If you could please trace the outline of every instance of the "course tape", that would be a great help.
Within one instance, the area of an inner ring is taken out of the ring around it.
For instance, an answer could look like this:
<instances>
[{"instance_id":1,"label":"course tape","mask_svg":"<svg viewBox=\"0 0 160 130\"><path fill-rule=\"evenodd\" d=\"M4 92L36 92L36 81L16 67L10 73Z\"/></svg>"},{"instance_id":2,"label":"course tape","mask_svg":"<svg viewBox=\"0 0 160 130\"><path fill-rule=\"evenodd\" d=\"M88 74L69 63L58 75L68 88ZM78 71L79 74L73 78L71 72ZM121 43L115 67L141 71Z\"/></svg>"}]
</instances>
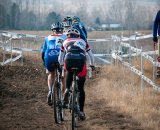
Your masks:
<instances>
[{"instance_id":1,"label":"course tape","mask_svg":"<svg viewBox=\"0 0 160 130\"><path fill-rule=\"evenodd\" d=\"M20 34L12 32L1 32L2 36L9 37L7 38L18 39L16 40L23 38L33 38L37 39L38 38L45 38L45 36L34 35L28 34ZM109 38L107 39L88 39L89 42L104 42L112 40Z\"/></svg>"},{"instance_id":2,"label":"course tape","mask_svg":"<svg viewBox=\"0 0 160 130\"><path fill-rule=\"evenodd\" d=\"M7 59L6 61L2 62L0 62L1 65L4 65L10 62L13 62L21 58L22 56L22 52L20 51L8 48L5 48L6 51L14 53L18 53L19 55L14 58Z\"/></svg>"},{"instance_id":3,"label":"course tape","mask_svg":"<svg viewBox=\"0 0 160 130\"><path fill-rule=\"evenodd\" d=\"M21 54L17 56L18 57L8 59L5 61L0 63L2 65L4 65L8 63L13 62L21 58L23 56Z\"/></svg>"},{"instance_id":4,"label":"course tape","mask_svg":"<svg viewBox=\"0 0 160 130\"><path fill-rule=\"evenodd\" d=\"M126 67L130 68L131 71L135 73L141 77L142 77L143 81L144 80L152 86L154 90L158 91L159 93L160 91L160 87L155 84L152 80L142 74L142 72L137 69L133 66L130 66L132 65L126 62L121 61L123 65L128 66Z\"/></svg>"},{"instance_id":5,"label":"course tape","mask_svg":"<svg viewBox=\"0 0 160 130\"><path fill-rule=\"evenodd\" d=\"M112 62L109 62L109 61L102 58L96 56L96 58L97 58L105 63L110 64Z\"/></svg>"},{"instance_id":6,"label":"course tape","mask_svg":"<svg viewBox=\"0 0 160 130\"><path fill-rule=\"evenodd\" d=\"M126 41L135 40L139 40L148 38L152 38L154 36L152 34L141 36L139 36L139 37L135 35L132 36L128 38L124 37L126 38L122 37L121 41L124 41L122 42Z\"/></svg>"},{"instance_id":7,"label":"course tape","mask_svg":"<svg viewBox=\"0 0 160 130\"><path fill-rule=\"evenodd\" d=\"M129 69L130 67L130 70L138 75L149 84L153 87L153 89L159 92L160 92L160 87L156 85L153 81L144 75L143 74L143 73L130 64L126 62L124 62L122 58L124 57L124 55L119 55L115 53L112 53L112 57L115 59L117 59L122 62L122 64L128 67ZM149 57L149 54L157 54L158 51L154 51L142 52L142 50L140 49L135 48L131 46L127 43L120 42L122 43L120 44L126 47L130 47L130 48L133 52L137 52L136 53L129 55L131 54L126 54L125 53L125 57L130 56L134 56L132 55L137 56L141 54L142 54L143 57L147 59L155 66L160 67L160 63L159 62L155 62L154 57L153 59L150 55Z\"/></svg>"}]
</instances>

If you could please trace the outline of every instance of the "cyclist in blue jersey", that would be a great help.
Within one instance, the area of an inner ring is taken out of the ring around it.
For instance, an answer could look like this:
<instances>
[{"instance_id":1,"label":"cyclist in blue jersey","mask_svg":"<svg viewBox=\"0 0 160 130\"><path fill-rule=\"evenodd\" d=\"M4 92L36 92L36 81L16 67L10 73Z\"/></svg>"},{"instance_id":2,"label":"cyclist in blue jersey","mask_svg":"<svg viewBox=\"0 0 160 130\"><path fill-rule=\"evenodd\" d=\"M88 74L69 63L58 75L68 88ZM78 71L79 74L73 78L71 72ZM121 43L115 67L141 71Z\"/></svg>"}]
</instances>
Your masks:
<instances>
[{"instance_id":1,"label":"cyclist in blue jersey","mask_svg":"<svg viewBox=\"0 0 160 130\"><path fill-rule=\"evenodd\" d=\"M59 22L58 22L56 23L55 23L51 25L51 29L53 32L54 33L50 35L45 38L44 43L42 47L42 59L44 63L44 65L48 74L48 86L49 90L47 98L48 105L52 105L51 99L51 95L53 92L53 88L52 88L54 83L55 77L55 68L53 66L54 63L58 63L58 58L60 50L60 47L62 43L63 39L62 36L63 38L63 24Z\"/></svg>"},{"instance_id":2,"label":"cyclist in blue jersey","mask_svg":"<svg viewBox=\"0 0 160 130\"><path fill-rule=\"evenodd\" d=\"M77 29L80 33L80 38L81 38L85 41L87 42L87 32L85 27L83 23L81 22L79 17L75 16L72 18L72 28L73 28Z\"/></svg>"}]
</instances>

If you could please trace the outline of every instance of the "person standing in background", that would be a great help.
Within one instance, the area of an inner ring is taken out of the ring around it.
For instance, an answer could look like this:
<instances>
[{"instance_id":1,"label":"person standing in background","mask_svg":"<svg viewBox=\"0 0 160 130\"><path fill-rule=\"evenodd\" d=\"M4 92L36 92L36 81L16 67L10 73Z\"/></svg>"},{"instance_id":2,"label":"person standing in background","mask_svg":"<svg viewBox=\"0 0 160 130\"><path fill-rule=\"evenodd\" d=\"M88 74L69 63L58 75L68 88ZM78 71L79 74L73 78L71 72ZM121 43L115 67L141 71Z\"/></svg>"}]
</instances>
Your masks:
<instances>
[{"instance_id":1,"label":"person standing in background","mask_svg":"<svg viewBox=\"0 0 160 130\"><path fill-rule=\"evenodd\" d=\"M157 14L154 21L153 30L153 37L154 47L158 42L158 40L157 33L160 37L160 9L157 13Z\"/></svg>"},{"instance_id":2,"label":"person standing in background","mask_svg":"<svg viewBox=\"0 0 160 130\"><path fill-rule=\"evenodd\" d=\"M158 34L160 37L160 9L157 13L157 14L154 21L153 30L153 37L154 51L157 45L158 47L158 54L157 61L160 62L160 46L158 42ZM157 71L156 75L159 76L160 76L160 67L157 67Z\"/></svg>"}]
</instances>

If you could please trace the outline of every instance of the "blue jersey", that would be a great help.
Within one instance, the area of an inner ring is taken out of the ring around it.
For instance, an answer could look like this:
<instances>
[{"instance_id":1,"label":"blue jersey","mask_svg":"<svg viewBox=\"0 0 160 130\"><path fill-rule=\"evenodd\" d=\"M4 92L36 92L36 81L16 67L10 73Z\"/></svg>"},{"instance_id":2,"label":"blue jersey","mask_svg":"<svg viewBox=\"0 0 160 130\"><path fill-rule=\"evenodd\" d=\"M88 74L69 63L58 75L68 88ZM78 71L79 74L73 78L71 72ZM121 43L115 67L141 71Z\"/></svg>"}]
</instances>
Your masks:
<instances>
[{"instance_id":1,"label":"blue jersey","mask_svg":"<svg viewBox=\"0 0 160 130\"><path fill-rule=\"evenodd\" d=\"M72 28L73 28L77 29L80 33L80 38L81 38L85 41L87 41L87 32L84 26L81 22L76 22L72 24Z\"/></svg>"},{"instance_id":2,"label":"blue jersey","mask_svg":"<svg viewBox=\"0 0 160 130\"><path fill-rule=\"evenodd\" d=\"M155 18L153 29L153 37L157 37L157 32L160 37L160 10L159 10Z\"/></svg>"},{"instance_id":3,"label":"blue jersey","mask_svg":"<svg viewBox=\"0 0 160 130\"><path fill-rule=\"evenodd\" d=\"M50 71L52 71L52 64L54 63L58 63L58 58L60 50L61 45L63 40L63 35L61 34L57 34L59 35L50 35L47 37L45 39L44 43L42 47L42 53L44 53L44 59L45 67Z\"/></svg>"}]
</instances>

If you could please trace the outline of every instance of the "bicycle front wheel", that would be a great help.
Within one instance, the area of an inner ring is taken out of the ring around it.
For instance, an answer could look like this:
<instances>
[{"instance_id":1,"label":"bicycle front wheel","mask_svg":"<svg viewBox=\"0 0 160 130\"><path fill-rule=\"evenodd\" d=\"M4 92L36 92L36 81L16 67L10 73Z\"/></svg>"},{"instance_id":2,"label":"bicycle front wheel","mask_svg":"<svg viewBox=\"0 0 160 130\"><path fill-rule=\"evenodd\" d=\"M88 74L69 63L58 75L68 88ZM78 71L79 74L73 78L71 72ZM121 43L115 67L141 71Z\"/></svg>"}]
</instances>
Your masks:
<instances>
[{"instance_id":1,"label":"bicycle front wheel","mask_svg":"<svg viewBox=\"0 0 160 130\"><path fill-rule=\"evenodd\" d=\"M61 123L62 120L63 122L63 113L62 98L62 94L61 87L59 82L55 82L54 91L54 114L55 122L57 123Z\"/></svg>"}]
</instances>

